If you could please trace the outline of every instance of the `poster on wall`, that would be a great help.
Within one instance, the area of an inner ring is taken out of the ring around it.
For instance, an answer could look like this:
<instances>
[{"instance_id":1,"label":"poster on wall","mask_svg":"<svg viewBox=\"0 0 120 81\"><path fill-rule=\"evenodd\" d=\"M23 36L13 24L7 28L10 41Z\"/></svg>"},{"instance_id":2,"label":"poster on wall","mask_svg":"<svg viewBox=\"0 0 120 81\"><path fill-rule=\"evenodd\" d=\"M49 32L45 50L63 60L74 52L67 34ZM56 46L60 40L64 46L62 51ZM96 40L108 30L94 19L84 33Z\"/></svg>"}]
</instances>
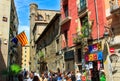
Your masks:
<instances>
[{"instance_id":1,"label":"poster on wall","mask_svg":"<svg viewBox=\"0 0 120 81\"><path fill-rule=\"evenodd\" d=\"M90 61L88 67L89 65L89 69L92 69L93 67L93 63L91 62Z\"/></svg>"}]
</instances>

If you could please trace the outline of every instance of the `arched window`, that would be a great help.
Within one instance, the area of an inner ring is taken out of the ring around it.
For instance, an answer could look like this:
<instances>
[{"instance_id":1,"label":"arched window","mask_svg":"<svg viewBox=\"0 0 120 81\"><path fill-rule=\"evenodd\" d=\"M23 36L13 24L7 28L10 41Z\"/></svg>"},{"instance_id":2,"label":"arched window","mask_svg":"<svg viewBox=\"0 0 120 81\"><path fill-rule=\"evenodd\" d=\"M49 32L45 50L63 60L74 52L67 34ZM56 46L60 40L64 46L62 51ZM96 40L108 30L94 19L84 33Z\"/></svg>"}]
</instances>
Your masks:
<instances>
[{"instance_id":1,"label":"arched window","mask_svg":"<svg viewBox=\"0 0 120 81\"><path fill-rule=\"evenodd\" d=\"M40 21L44 20L42 15L38 15L38 20Z\"/></svg>"}]
</instances>

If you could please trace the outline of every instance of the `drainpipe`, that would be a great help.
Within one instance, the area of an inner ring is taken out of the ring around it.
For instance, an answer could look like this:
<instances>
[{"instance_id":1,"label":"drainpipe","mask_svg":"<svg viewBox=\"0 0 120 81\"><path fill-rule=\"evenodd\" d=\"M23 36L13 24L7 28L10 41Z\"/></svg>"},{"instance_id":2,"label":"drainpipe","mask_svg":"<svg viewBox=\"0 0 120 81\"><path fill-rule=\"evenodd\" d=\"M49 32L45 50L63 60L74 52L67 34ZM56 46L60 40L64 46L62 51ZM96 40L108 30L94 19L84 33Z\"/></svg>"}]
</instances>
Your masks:
<instances>
[{"instance_id":1,"label":"drainpipe","mask_svg":"<svg viewBox=\"0 0 120 81\"><path fill-rule=\"evenodd\" d=\"M96 19L97 32L97 39L99 43L99 26L98 13L97 2L98 1L94 0L95 7Z\"/></svg>"}]
</instances>

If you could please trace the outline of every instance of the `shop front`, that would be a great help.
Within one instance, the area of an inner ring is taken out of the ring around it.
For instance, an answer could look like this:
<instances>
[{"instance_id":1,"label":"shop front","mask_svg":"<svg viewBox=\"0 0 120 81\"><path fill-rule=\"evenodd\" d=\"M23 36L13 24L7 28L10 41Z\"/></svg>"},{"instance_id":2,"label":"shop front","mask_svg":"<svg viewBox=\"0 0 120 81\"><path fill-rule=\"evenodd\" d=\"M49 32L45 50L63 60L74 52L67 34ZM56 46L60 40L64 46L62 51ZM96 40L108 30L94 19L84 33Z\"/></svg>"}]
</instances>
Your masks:
<instances>
[{"instance_id":1,"label":"shop front","mask_svg":"<svg viewBox=\"0 0 120 81\"><path fill-rule=\"evenodd\" d=\"M103 54L101 46L101 43L95 43L97 44L90 45L88 46L88 50L86 51L84 55L84 59L82 59L82 69L85 70L86 74L86 79L90 81L100 81L101 74L102 73L100 72L104 70L103 58Z\"/></svg>"}]
</instances>

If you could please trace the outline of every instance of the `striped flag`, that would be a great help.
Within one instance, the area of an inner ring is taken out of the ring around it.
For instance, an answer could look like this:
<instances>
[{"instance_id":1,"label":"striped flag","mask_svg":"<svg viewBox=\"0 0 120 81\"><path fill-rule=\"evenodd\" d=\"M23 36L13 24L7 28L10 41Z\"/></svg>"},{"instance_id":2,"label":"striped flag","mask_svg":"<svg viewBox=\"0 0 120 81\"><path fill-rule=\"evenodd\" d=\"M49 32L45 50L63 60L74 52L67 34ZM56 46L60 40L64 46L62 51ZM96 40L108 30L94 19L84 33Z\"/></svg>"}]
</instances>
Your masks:
<instances>
[{"instance_id":1,"label":"striped flag","mask_svg":"<svg viewBox=\"0 0 120 81\"><path fill-rule=\"evenodd\" d=\"M27 44L28 44L27 36L26 35L24 31L22 32L16 36L16 37L23 47L24 46Z\"/></svg>"}]
</instances>

